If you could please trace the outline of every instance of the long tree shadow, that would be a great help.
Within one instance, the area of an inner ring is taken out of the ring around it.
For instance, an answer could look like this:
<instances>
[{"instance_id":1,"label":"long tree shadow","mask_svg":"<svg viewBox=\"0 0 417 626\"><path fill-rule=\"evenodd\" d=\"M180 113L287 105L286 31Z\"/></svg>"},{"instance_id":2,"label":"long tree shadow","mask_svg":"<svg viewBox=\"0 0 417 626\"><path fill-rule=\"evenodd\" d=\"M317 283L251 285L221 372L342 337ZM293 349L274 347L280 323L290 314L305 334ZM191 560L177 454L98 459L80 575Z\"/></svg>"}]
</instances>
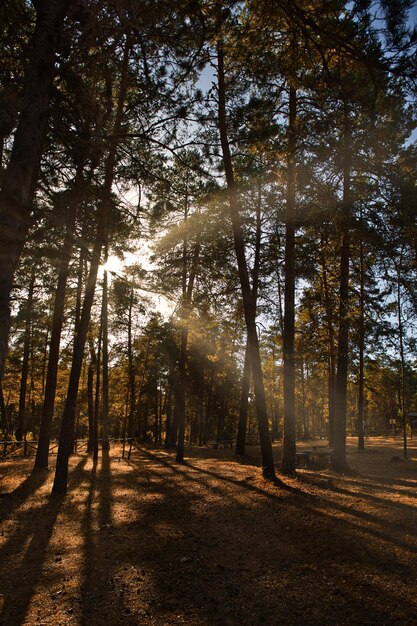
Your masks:
<instances>
[{"instance_id":1,"label":"long tree shadow","mask_svg":"<svg viewBox=\"0 0 417 626\"><path fill-rule=\"evenodd\" d=\"M109 577L101 574L110 570L111 555L106 544L107 533L112 530L112 482L110 456L108 451L102 450L100 473L97 472L97 465L94 465L91 473L90 484L82 526L82 530L84 538L84 563L82 576L81 597L81 624L90 626L97 623L103 624L103 617L98 618L97 614L108 596L109 590ZM98 503L97 516L95 512L96 499Z\"/></svg>"},{"instance_id":2,"label":"long tree shadow","mask_svg":"<svg viewBox=\"0 0 417 626\"><path fill-rule=\"evenodd\" d=\"M19 507L36 491L45 483L49 475L48 469L35 474L31 474L25 478L19 486L11 492L3 494L0 503L0 520L2 521L12 515L15 510Z\"/></svg>"},{"instance_id":3,"label":"long tree shadow","mask_svg":"<svg viewBox=\"0 0 417 626\"><path fill-rule=\"evenodd\" d=\"M53 532L57 517L66 496L48 495L44 504L40 506L34 501L32 506L25 507L18 519L19 524L14 533L2 547L0 551L0 560L2 572L1 588L5 594L3 606L0 616L0 623L17 626L23 623L34 591L42 576L42 571L47 549ZM36 490L35 485L41 486L46 476L34 475L28 478L28 486L23 488L24 499L29 499L29 495L33 495ZM74 470L74 475L81 472L86 460L82 459ZM14 602L14 589L19 589L19 602ZM24 554L20 556L23 546Z\"/></svg>"},{"instance_id":4,"label":"long tree shadow","mask_svg":"<svg viewBox=\"0 0 417 626\"><path fill-rule=\"evenodd\" d=\"M417 513L417 507L413 505L400 502L370 493L366 492L363 490L356 492L338 485L330 484L328 487L328 491L352 497L358 497L363 500L368 501L379 506L384 506L401 511L412 513ZM404 493L403 495L408 495L408 493Z\"/></svg>"},{"instance_id":5,"label":"long tree shadow","mask_svg":"<svg viewBox=\"0 0 417 626\"><path fill-rule=\"evenodd\" d=\"M181 471L178 467L185 467L197 472L210 476L215 479L229 482L230 484L245 488L266 497L273 498L278 498L283 494L269 492L257 487L246 480L237 480L209 470L202 470L199 466L192 463L188 460L180 465L177 464L175 460L168 457L153 453L145 449L139 451L145 456L160 464L170 468L174 472L183 475L186 480L193 480L190 476ZM301 495L310 497L299 489L285 482L285 477L284 479L275 481L266 480L265 484L273 485L283 491L296 495Z\"/></svg>"},{"instance_id":6,"label":"long tree shadow","mask_svg":"<svg viewBox=\"0 0 417 626\"><path fill-rule=\"evenodd\" d=\"M394 586L388 587L381 580L389 571L395 577L398 565L397 558L389 550L385 553L348 519L334 518L308 505L309 499L287 496L280 498L257 487L196 466L173 467L167 458L147 451L139 451L139 458L133 460L139 472L154 473L157 480L142 481L141 485L146 499L139 499L132 517L137 518L131 540L139 549L126 553L133 570L151 573L153 591L157 590L157 597L147 609L153 620L160 623L177 623L179 617L189 624L318 624L339 624L356 623L364 601L370 606L368 624L411 624L408 617L415 609L414 602L404 601L398 610L399 597ZM230 505L230 485L240 493L250 492L264 497L238 508ZM124 589L124 606L135 602L133 581L127 572L119 581ZM354 576L356 582L353 589L350 582L349 601L339 594L348 576ZM317 617L324 595L330 608L328 614ZM372 566L372 581L364 585L360 575ZM224 498L207 498L208 506L198 506L212 491ZM216 486L197 479L195 475L216 480ZM403 572L410 580L412 572L404 567ZM310 593L308 580L315 580ZM340 611L346 609L346 620ZM203 488L196 489L198 482Z\"/></svg>"},{"instance_id":7,"label":"long tree shadow","mask_svg":"<svg viewBox=\"0 0 417 626\"><path fill-rule=\"evenodd\" d=\"M357 524L345 518L342 523L356 531L360 527L362 532L384 541L396 548L400 547L414 554L417 554L417 548L412 537L408 537L405 530L401 532L396 522L383 519L376 514L366 511L358 510L353 506L348 506L329 498L329 490L356 498L360 494L353 494L349 491L334 487L324 490L319 490L317 497L294 490L295 493L300 494L304 502L303 507L312 513L327 516L322 512L318 513L314 505L308 504L315 500L319 501L325 506L329 507L328 516L332 517L336 524L340 524L333 515L336 512L358 520ZM197 473L214 478L217 481L223 481L274 500L279 499L278 495L262 489L246 481L240 481L233 479L218 472L213 471L188 463L187 466ZM148 458L152 458L155 462L170 468L172 472L181 473L175 466L175 462L143 449L142 454ZM299 508L300 500L296 501L286 498L285 505ZM383 499L370 496L369 500L381 505L388 504ZM414 513L415 507L402 504L399 508ZM197 479L184 475L186 481L202 482ZM362 522L367 522L367 526L363 526ZM206 484L207 487L214 490L214 488Z\"/></svg>"},{"instance_id":8,"label":"long tree shadow","mask_svg":"<svg viewBox=\"0 0 417 626\"><path fill-rule=\"evenodd\" d=\"M404 536L401 540L398 536L400 532L397 522L383 519L377 514L366 511L358 510L353 506L344 505L328 497L330 491L355 498L359 497L382 506L389 506L415 514L415 507L405 504L388 502L382 498L378 498L369 494L356 494L345 489L331 486L325 490L320 490L316 497L310 495L306 497L306 501L305 508L307 508L312 512L316 512L315 507L308 504L308 500L319 500L325 505L329 507L329 515L332 515L332 511L336 511L345 515L358 519L358 522L367 522L373 526L362 527L363 532L370 534L391 544L395 547L399 546L417 555L417 549L412 537L408 538ZM218 480L235 483L251 491L257 492L261 495L274 498L274 495L267 492L246 482L242 483L221 475L221 474L190 465L197 472L214 477ZM286 505L291 505L291 500L285 500ZM405 535L411 529L409 528L402 532ZM376 526L382 526L384 530L379 530ZM344 523L349 523L345 518Z\"/></svg>"},{"instance_id":9,"label":"long tree shadow","mask_svg":"<svg viewBox=\"0 0 417 626\"><path fill-rule=\"evenodd\" d=\"M58 514L65 497L49 496L47 503L37 511L36 518L42 518L42 528L33 533L19 567L9 571L8 578L8 585L10 590L6 597L3 608L0 614L0 623L17 626L25 622L25 617L36 585L39 581L41 574L46 552ZM19 584L21 587L18 604L14 601L12 589ZM37 555L36 561L33 560L33 552Z\"/></svg>"},{"instance_id":10,"label":"long tree shadow","mask_svg":"<svg viewBox=\"0 0 417 626\"><path fill-rule=\"evenodd\" d=\"M338 625L361 623L396 626L408 624L415 609L414 598L402 596L397 588L405 577L409 585L415 578L415 568L398 558L394 543L388 544L386 535L372 535L370 529L353 520L349 506L337 510L338 502L325 502L330 492L314 495L288 493L252 480L239 480L225 463L216 471L215 463L178 466L166 453L138 450L129 462L117 463L105 454L82 487L88 489L81 527L84 538L84 559L79 623L86 626L156 624L198 626L271 625ZM360 621L364 603L368 608L367 621ZM323 601L329 609L325 615L320 612ZM388 572L393 584L387 583Z\"/></svg>"}]
</instances>

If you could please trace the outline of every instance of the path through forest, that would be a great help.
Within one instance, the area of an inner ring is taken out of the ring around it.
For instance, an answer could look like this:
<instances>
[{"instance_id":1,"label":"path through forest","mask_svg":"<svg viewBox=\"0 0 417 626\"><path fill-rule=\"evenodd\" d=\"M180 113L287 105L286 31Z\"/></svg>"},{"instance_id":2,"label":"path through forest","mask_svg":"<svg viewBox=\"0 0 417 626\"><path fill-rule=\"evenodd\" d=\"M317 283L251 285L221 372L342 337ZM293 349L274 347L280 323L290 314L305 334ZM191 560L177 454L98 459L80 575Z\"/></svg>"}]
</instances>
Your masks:
<instances>
[{"instance_id":1,"label":"path through forest","mask_svg":"<svg viewBox=\"0 0 417 626\"><path fill-rule=\"evenodd\" d=\"M417 446L411 445L409 462L390 463L392 455L400 454L400 442L371 440L365 453L357 453L351 441L348 458L354 473L340 477L327 470L317 472L302 470L297 480L285 479L288 489L281 489L263 481L255 464L256 448L245 464L236 462L230 450L191 449L186 466L176 465L173 455L162 450L135 450L130 461L120 459L120 449L113 449L93 467L92 460L83 454L72 458L70 492L65 498L51 497L52 472L30 476L31 460L12 460L1 463L0 623L10 626L17 624L163 625L328 625L396 625L417 623Z\"/></svg>"}]
</instances>

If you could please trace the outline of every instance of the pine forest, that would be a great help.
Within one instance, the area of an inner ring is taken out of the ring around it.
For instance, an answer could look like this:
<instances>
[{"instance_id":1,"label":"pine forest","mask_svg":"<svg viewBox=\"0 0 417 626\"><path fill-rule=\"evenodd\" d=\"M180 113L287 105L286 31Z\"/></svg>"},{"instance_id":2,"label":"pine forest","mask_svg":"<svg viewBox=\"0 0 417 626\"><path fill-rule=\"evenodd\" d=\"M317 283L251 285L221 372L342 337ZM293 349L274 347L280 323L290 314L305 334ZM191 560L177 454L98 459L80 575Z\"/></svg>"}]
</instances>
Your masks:
<instances>
[{"instance_id":1,"label":"pine forest","mask_svg":"<svg viewBox=\"0 0 417 626\"><path fill-rule=\"evenodd\" d=\"M417 5L407 0L1 0L0 17L0 624L211 626L408 625L417 624L417 114Z\"/></svg>"}]
</instances>

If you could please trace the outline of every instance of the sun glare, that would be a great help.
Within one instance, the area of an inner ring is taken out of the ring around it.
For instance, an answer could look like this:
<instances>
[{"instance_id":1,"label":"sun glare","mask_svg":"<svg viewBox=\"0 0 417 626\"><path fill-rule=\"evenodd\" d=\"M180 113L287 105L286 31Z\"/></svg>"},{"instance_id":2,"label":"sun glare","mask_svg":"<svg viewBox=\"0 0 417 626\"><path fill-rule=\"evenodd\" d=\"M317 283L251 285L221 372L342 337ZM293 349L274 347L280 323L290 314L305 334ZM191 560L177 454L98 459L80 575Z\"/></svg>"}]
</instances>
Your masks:
<instances>
[{"instance_id":1,"label":"sun glare","mask_svg":"<svg viewBox=\"0 0 417 626\"><path fill-rule=\"evenodd\" d=\"M124 263L120 258L114 255L110 255L106 263L100 265L99 276L102 277L106 269L109 275L109 279L111 282L112 275L116 274L120 275L123 273Z\"/></svg>"}]
</instances>

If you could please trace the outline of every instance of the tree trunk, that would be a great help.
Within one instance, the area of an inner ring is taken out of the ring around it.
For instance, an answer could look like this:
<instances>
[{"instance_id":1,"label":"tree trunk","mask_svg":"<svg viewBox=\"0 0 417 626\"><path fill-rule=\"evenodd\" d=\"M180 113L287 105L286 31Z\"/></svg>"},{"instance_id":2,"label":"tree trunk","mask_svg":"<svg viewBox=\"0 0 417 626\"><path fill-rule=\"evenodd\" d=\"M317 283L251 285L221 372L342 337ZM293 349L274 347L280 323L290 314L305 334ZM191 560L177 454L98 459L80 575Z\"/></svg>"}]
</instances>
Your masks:
<instances>
[{"instance_id":1,"label":"tree trunk","mask_svg":"<svg viewBox=\"0 0 417 626\"><path fill-rule=\"evenodd\" d=\"M95 368L92 360L91 359L88 367L87 380L87 396L88 418L88 432L87 453L93 453L94 429L94 370Z\"/></svg>"},{"instance_id":2,"label":"tree trunk","mask_svg":"<svg viewBox=\"0 0 417 626\"><path fill-rule=\"evenodd\" d=\"M302 408L303 430L303 439L308 441L310 434L307 416L306 403L306 379L304 359L301 359L300 364L301 389L302 391ZM307 379L308 377L308 371L307 373Z\"/></svg>"},{"instance_id":3,"label":"tree trunk","mask_svg":"<svg viewBox=\"0 0 417 626\"><path fill-rule=\"evenodd\" d=\"M159 405L158 382L157 373L155 370L154 374L153 395L153 408L154 416L153 435L154 445L156 446L158 443L159 416Z\"/></svg>"},{"instance_id":4,"label":"tree trunk","mask_svg":"<svg viewBox=\"0 0 417 626\"><path fill-rule=\"evenodd\" d=\"M97 461L99 448L99 430L100 408L100 396L101 376L102 354L101 348L102 344L102 318L100 322L98 341L96 373L96 383L95 392L94 411L93 434L93 457L94 461Z\"/></svg>"},{"instance_id":5,"label":"tree trunk","mask_svg":"<svg viewBox=\"0 0 417 626\"><path fill-rule=\"evenodd\" d=\"M262 459L263 473L265 477L275 478L274 461L268 423L267 408L263 379L262 367L255 318L256 311L254 304L245 255L245 247L242 229L239 198L235 181L227 130L226 111L226 95L224 65L224 55L222 42L218 40L217 47L218 73L218 123L227 187L235 250L242 296L245 321L247 329L248 346L254 386Z\"/></svg>"},{"instance_id":6,"label":"tree trunk","mask_svg":"<svg viewBox=\"0 0 417 626\"><path fill-rule=\"evenodd\" d=\"M348 107L345 102L344 118L343 145L344 155L342 213L340 223L342 238L340 258L339 318L339 329L337 359L335 413L334 436L334 451L332 459L332 466L335 471L343 472L347 469L346 452L346 426L347 404L348 355L349 345L349 317L348 313L349 297L350 234L351 208L351 192L350 188L351 168L351 133Z\"/></svg>"},{"instance_id":7,"label":"tree trunk","mask_svg":"<svg viewBox=\"0 0 417 626\"><path fill-rule=\"evenodd\" d=\"M240 404L237 436L235 454L242 455L245 453L245 443L247 426L248 406L248 401L250 386L250 377L251 371L249 357L248 340L246 343L244 366L242 378L242 386ZM252 272L253 278L252 289L253 305L256 311L259 282L259 276L261 245L261 219L262 191L261 180L258 176L258 192L256 210L256 223L254 263Z\"/></svg>"},{"instance_id":8,"label":"tree trunk","mask_svg":"<svg viewBox=\"0 0 417 626\"><path fill-rule=\"evenodd\" d=\"M188 336L188 327L184 318L189 312L185 313L186 305L187 283L188 247L188 239L186 234L183 239L182 256L182 293L181 316L181 327L179 351L177 377L174 395L174 407L172 425L170 436L170 447L177 445L177 462L183 462L184 448L185 420L185 397L186 375L187 344ZM184 223L187 223L188 213L188 194L186 193L185 198L184 219Z\"/></svg>"},{"instance_id":9,"label":"tree trunk","mask_svg":"<svg viewBox=\"0 0 417 626\"><path fill-rule=\"evenodd\" d=\"M172 411L172 419L169 420L169 427L167 431L166 438L165 446L167 449L171 449L175 448L177 444L178 428L178 411L179 410L175 411L175 405L177 401L178 396L177 390L179 375L178 369L175 376L173 387L174 393L174 407Z\"/></svg>"},{"instance_id":10,"label":"tree trunk","mask_svg":"<svg viewBox=\"0 0 417 626\"><path fill-rule=\"evenodd\" d=\"M18 423L15 435L17 441L21 441L25 437L27 428L26 417L26 407L27 385L29 370L30 347L31 341L31 324L33 301L33 295L35 280L35 273L33 270L30 282L25 314L25 322L24 341L22 367L20 388L19 401Z\"/></svg>"},{"instance_id":11,"label":"tree trunk","mask_svg":"<svg viewBox=\"0 0 417 626\"><path fill-rule=\"evenodd\" d=\"M82 289L84 281L84 265L86 265L86 251L84 241L84 236L83 234L78 262L77 275L76 303L75 309L74 320L74 333L76 335L81 315L82 299Z\"/></svg>"},{"instance_id":12,"label":"tree trunk","mask_svg":"<svg viewBox=\"0 0 417 626\"><path fill-rule=\"evenodd\" d=\"M248 406L248 401L250 386L250 370L249 353L248 342L246 342L245 356L243 372L239 414L238 427L235 452L236 455L245 455L245 443L247 428Z\"/></svg>"},{"instance_id":13,"label":"tree trunk","mask_svg":"<svg viewBox=\"0 0 417 626\"><path fill-rule=\"evenodd\" d=\"M47 127L48 113L52 85L55 74L55 55L62 29L66 7L70 4L67 0L45 1L36 4L36 23L31 43L31 49L27 66L21 112L8 165L2 176L2 185L0 199L0 381L3 377L6 357L10 324L10 311L9 304L14 275L29 230L32 206Z\"/></svg>"},{"instance_id":14,"label":"tree trunk","mask_svg":"<svg viewBox=\"0 0 417 626\"><path fill-rule=\"evenodd\" d=\"M185 425L185 399L186 377L186 358L188 334L188 328L183 317L183 325L181 329L180 350L178 368L178 379L175 392L174 415L173 424L178 423L178 436L176 460L181 463L184 461L184 447Z\"/></svg>"},{"instance_id":15,"label":"tree trunk","mask_svg":"<svg viewBox=\"0 0 417 626\"><path fill-rule=\"evenodd\" d=\"M183 464L184 458L185 420L185 400L186 378L187 351L188 329L188 321L190 313L193 289L199 261L200 243L197 241L194 252L193 259L186 291L184 295L181 317L182 321L178 373L178 380L176 389L174 409L174 420L177 412L178 430L178 436L176 461Z\"/></svg>"},{"instance_id":16,"label":"tree trunk","mask_svg":"<svg viewBox=\"0 0 417 626\"><path fill-rule=\"evenodd\" d=\"M8 427L8 423L6 407L4 397L3 390L1 382L0 383L0 427L5 437L8 433L9 428Z\"/></svg>"},{"instance_id":17,"label":"tree trunk","mask_svg":"<svg viewBox=\"0 0 417 626\"><path fill-rule=\"evenodd\" d=\"M48 458L50 439L50 431L53 417L57 382L60 342L64 316L66 288L73 245L78 202L80 201L83 184L83 164L77 170L74 182L74 187L69 199L65 237L60 257L59 270L54 306L47 373L44 400L42 410L39 439L34 468L39 469L46 469L48 465Z\"/></svg>"},{"instance_id":18,"label":"tree trunk","mask_svg":"<svg viewBox=\"0 0 417 626\"><path fill-rule=\"evenodd\" d=\"M204 422L203 434L202 441L203 445L205 445L207 441L208 433L208 429L211 417L213 405L214 405L213 396L214 372L214 367L215 367L213 362L211 362L210 373L210 379L208 391L206 410Z\"/></svg>"},{"instance_id":19,"label":"tree trunk","mask_svg":"<svg viewBox=\"0 0 417 626\"><path fill-rule=\"evenodd\" d=\"M133 438L133 428L135 405L136 400L135 377L132 330L132 323L133 301L134 293L132 288L130 295L129 301L128 324L128 384L129 406L128 420L127 433L129 438Z\"/></svg>"},{"instance_id":20,"label":"tree trunk","mask_svg":"<svg viewBox=\"0 0 417 626\"><path fill-rule=\"evenodd\" d=\"M103 279L102 312L102 348L103 352L102 365L102 381L103 385L102 392L102 449L108 451L110 447L109 440L109 427L108 423L109 415L109 378L108 355L108 274L107 269L105 269ZM106 263L108 259L107 250L106 251L104 262Z\"/></svg>"},{"instance_id":21,"label":"tree trunk","mask_svg":"<svg viewBox=\"0 0 417 626\"><path fill-rule=\"evenodd\" d=\"M46 376L47 369L48 351L48 347L50 343L50 330L49 322L45 332L45 339L43 344L42 359L42 374L41 383L42 397L44 398L45 394Z\"/></svg>"},{"instance_id":22,"label":"tree trunk","mask_svg":"<svg viewBox=\"0 0 417 626\"><path fill-rule=\"evenodd\" d=\"M165 442L164 446L167 447L167 441L169 440L170 432L172 417L172 391L173 389L172 376L171 372L168 379L168 387L166 391L165 402L166 423L165 432Z\"/></svg>"},{"instance_id":23,"label":"tree trunk","mask_svg":"<svg viewBox=\"0 0 417 626\"><path fill-rule=\"evenodd\" d=\"M335 401L336 371L335 344L334 317L333 310L333 303L329 288L327 266L324 250L324 243L322 240L321 244L322 248L321 255L322 277L324 294L325 316L327 328L328 340L328 356L329 360L328 377L328 433L329 445L333 448L334 442Z\"/></svg>"},{"instance_id":24,"label":"tree trunk","mask_svg":"<svg viewBox=\"0 0 417 626\"><path fill-rule=\"evenodd\" d=\"M74 341L73 357L67 394L60 434L55 476L53 488L53 493L66 493L68 477L68 461L71 450L71 440L73 436L76 404L85 344L88 330L102 248L105 242L107 215L110 207L111 195L116 159L116 152L117 142L115 138L111 141L105 164L103 191L97 218L97 226L96 235L84 297L80 321ZM113 132L113 137L118 135L122 122L124 105L126 97L129 50L129 45L126 41L123 61L123 65Z\"/></svg>"},{"instance_id":25,"label":"tree trunk","mask_svg":"<svg viewBox=\"0 0 417 626\"><path fill-rule=\"evenodd\" d=\"M407 429L406 418L405 395L405 364L404 341L404 333L402 309L401 294L401 274L402 254L397 266L397 313L400 351L400 408L402 417L403 435L403 455L406 460L408 456L407 447Z\"/></svg>"},{"instance_id":26,"label":"tree trunk","mask_svg":"<svg viewBox=\"0 0 417 626\"><path fill-rule=\"evenodd\" d=\"M295 473L296 463L295 398L295 347L294 343L295 323L295 209L296 191L295 168L296 136L296 114L297 96L295 86L290 81L289 104L288 145L287 180L286 214L285 269L284 304L283 362L284 396L284 420L283 453L281 465L281 472L288 475Z\"/></svg>"},{"instance_id":27,"label":"tree trunk","mask_svg":"<svg viewBox=\"0 0 417 626\"><path fill-rule=\"evenodd\" d=\"M360 300L359 323L359 374L358 397L358 450L365 450L364 439L364 361L365 339L365 313L364 309L365 301L365 268L363 242L361 232L360 251Z\"/></svg>"}]
</instances>

